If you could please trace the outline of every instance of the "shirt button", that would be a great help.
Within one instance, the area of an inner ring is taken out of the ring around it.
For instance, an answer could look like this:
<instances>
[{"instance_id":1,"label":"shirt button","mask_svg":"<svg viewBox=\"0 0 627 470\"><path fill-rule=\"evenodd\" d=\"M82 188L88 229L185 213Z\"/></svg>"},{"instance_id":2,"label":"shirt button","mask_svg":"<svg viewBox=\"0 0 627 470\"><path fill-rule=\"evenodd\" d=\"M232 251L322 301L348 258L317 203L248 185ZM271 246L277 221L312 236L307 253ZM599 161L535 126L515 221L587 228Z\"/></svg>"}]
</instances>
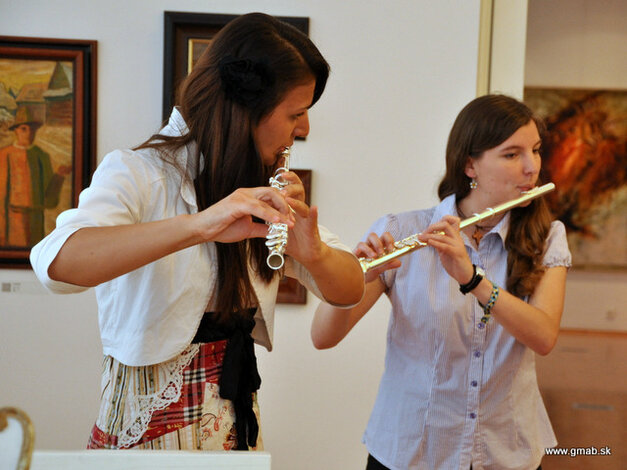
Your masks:
<instances>
[{"instance_id":1,"label":"shirt button","mask_svg":"<svg viewBox=\"0 0 627 470\"><path fill-rule=\"evenodd\" d=\"M474 352L474 357L479 358L481 356L481 352L477 350L475 351Z\"/></svg>"},{"instance_id":2,"label":"shirt button","mask_svg":"<svg viewBox=\"0 0 627 470\"><path fill-rule=\"evenodd\" d=\"M471 415L469 415L471 419L475 419L476 418L476 414L473 412L471 413L469 414Z\"/></svg>"},{"instance_id":3,"label":"shirt button","mask_svg":"<svg viewBox=\"0 0 627 470\"><path fill-rule=\"evenodd\" d=\"M474 380L471 382L471 386L474 387L476 387L478 384L478 382Z\"/></svg>"}]
</instances>

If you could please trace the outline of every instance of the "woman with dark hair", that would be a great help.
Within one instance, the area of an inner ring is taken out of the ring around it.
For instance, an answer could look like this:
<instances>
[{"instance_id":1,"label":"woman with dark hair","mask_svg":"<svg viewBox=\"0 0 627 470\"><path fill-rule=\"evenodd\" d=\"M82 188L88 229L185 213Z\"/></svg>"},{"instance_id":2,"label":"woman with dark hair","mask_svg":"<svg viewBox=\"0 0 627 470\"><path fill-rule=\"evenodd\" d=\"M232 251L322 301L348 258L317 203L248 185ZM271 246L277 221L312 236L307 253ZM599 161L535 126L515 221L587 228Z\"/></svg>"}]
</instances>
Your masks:
<instances>
[{"instance_id":1,"label":"woman with dark hair","mask_svg":"<svg viewBox=\"0 0 627 470\"><path fill-rule=\"evenodd\" d=\"M88 443L88 448L115 448L243 450L263 448L259 431L256 392L260 386L253 341L271 350L275 302L281 273L295 278L321 298L340 306L357 303L364 291L363 273L354 255L317 221L317 208L306 206L303 184L294 172L283 172L281 178L289 184L279 189L267 184L280 164L284 150L309 132L308 110L324 92L329 66L312 42L296 29L268 15L256 13L240 16L222 28L182 85L168 124L158 133L134 150L117 150L107 155L98 167L89 188L82 192L78 208L60 214L56 229L32 250L31 261L38 278L54 293L78 292L95 285L104 358L100 411ZM276 271L267 266L267 223L284 223L289 228L284 269Z\"/></svg>"},{"instance_id":2,"label":"woman with dark hair","mask_svg":"<svg viewBox=\"0 0 627 470\"><path fill-rule=\"evenodd\" d=\"M538 389L535 370L535 354L548 354L556 343L563 306L566 275L571 259L562 222L552 220L545 201L540 198L460 231L460 220L515 198L540 183L542 124L523 103L503 95L486 95L471 101L459 114L450 133L446 153L446 173L439 186L440 205L428 209L388 215L378 220L353 252L358 256L375 259L393 248L394 241L421 232L419 239L430 247L414 251L401 260L397 258L368 272L365 297L354 308L341 310L323 302L318 308L312 327L312 338L317 348L328 348L337 345L385 292L392 304L387 340L385 369L372 415L363 438L369 452L367 469L537 469L546 448L557 444Z\"/></svg>"}]
</instances>

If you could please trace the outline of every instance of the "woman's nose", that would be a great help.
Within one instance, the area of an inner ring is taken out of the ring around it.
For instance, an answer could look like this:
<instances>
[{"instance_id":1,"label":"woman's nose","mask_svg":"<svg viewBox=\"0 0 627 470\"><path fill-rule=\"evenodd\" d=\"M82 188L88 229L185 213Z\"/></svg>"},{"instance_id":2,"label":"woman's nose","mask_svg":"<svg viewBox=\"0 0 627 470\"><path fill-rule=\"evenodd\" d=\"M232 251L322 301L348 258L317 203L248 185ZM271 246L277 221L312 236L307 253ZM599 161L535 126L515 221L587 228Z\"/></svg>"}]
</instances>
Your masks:
<instances>
[{"instance_id":1,"label":"woman's nose","mask_svg":"<svg viewBox=\"0 0 627 470\"><path fill-rule=\"evenodd\" d=\"M528 174L532 174L537 173L540 171L541 164L541 160L539 155L533 152L529 152L524 160L524 172Z\"/></svg>"},{"instance_id":2,"label":"woman's nose","mask_svg":"<svg viewBox=\"0 0 627 470\"><path fill-rule=\"evenodd\" d=\"M298 137L306 137L309 133L310 128L308 114L306 111L298 120L294 133Z\"/></svg>"}]
</instances>

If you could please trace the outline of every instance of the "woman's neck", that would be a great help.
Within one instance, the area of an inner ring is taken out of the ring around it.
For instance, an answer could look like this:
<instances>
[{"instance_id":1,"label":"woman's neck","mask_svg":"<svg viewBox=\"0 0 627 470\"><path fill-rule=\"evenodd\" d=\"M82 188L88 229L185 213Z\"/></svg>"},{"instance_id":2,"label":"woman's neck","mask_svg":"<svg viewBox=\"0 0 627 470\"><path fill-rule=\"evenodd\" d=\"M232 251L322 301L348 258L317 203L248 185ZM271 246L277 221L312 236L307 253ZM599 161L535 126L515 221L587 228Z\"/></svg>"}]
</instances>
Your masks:
<instances>
[{"instance_id":1,"label":"woman's neck","mask_svg":"<svg viewBox=\"0 0 627 470\"><path fill-rule=\"evenodd\" d=\"M504 215L497 215L483 220L480 222L471 226L466 227L463 231L467 236L475 241L477 248L482 238L482 237L501 221ZM469 218L474 214L483 212L489 206L483 205L473 200L469 197L467 197L457 203L457 212L462 220Z\"/></svg>"}]
</instances>

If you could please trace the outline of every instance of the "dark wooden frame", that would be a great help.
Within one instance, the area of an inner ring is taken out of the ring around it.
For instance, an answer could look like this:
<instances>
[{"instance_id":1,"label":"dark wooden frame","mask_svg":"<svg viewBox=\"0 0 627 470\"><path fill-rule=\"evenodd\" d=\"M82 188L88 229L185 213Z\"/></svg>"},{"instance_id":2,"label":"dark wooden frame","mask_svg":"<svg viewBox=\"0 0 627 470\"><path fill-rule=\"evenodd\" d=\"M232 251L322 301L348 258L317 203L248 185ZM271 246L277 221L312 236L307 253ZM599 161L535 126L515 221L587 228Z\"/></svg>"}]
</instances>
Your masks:
<instances>
[{"instance_id":1,"label":"dark wooden frame","mask_svg":"<svg viewBox=\"0 0 627 470\"><path fill-rule=\"evenodd\" d=\"M174 103L176 89L180 83L188 74L187 62L188 54L188 44L190 39L211 39L225 24L241 15L184 12L164 11L164 66L162 116L164 121L168 119ZM286 17L280 16L276 18L292 25L307 35L309 31L309 17Z\"/></svg>"},{"instance_id":2,"label":"dark wooden frame","mask_svg":"<svg viewBox=\"0 0 627 470\"><path fill-rule=\"evenodd\" d=\"M96 141L97 41L89 40L0 36L0 59L61 61L72 62L73 76L72 158L72 205L77 206L80 191L88 185L96 164ZM30 268L29 256L31 248L17 249L5 249L0 246L0 268Z\"/></svg>"}]
</instances>

